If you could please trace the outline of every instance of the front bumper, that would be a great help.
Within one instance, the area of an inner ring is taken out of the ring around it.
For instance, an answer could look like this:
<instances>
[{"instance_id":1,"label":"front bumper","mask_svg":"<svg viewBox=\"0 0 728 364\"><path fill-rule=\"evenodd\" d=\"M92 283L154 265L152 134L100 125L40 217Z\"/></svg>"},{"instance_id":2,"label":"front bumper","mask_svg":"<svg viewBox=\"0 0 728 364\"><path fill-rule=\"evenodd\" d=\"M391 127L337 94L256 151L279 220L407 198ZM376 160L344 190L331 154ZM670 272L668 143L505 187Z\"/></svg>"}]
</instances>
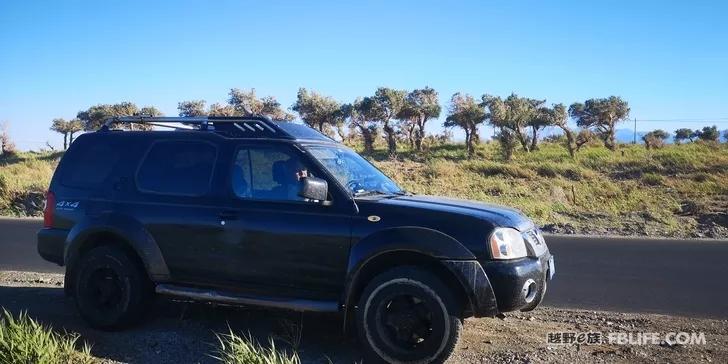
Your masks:
<instances>
[{"instance_id":1,"label":"front bumper","mask_svg":"<svg viewBox=\"0 0 728 364\"><path fill-rule=\"evenodd\" d=\"M536 308L543 298L547 287L547 283L552 277L555 270L552 255L547 252L539 257L527 257L509 261L497 261L491 260L482 262L484 269L490 280L495 294L499 311L506 312L519 310L526 311Z\"/></svg>"},{"instance_id":2,"label":"front bumper","mask_svg":"<svg viewBox=\"0 0 728 364\"><path fill-rule=\"evenodd\" d=\"M457 278L470 302L464 315L479 317L495 316L500 313L519 310L526 311L531 310L538 306L543 298L547 287L547 283L551 278L555 270L552 256L548 251L539 257L528 257L514 260L496 261L492 260L472 261L446 260L442 261Z\"/></svg>"}]
</instances>

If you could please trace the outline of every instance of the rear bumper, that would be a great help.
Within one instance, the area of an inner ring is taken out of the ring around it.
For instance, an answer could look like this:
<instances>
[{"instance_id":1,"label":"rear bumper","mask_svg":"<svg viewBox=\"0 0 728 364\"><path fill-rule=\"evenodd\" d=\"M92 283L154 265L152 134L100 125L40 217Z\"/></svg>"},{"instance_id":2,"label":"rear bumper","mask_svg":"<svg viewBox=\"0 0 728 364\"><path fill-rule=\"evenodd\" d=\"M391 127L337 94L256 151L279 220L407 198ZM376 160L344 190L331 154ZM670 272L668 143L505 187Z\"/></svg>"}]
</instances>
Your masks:
<instances>
[{"instance_id":1,"label":"rear bumper","mask_svg":"<svg viewBox=\"0 0 728 364\"><path fill-rule=\"evenodd\" d=\"M554 271L551 253L545 253L540 258L530 257L509 261L468 261L444 260L443 262L457 278L470 302L469 309L465 314L469 316L481 317L494 316L502 312L521 310L526 311L531 310L538 306L543 298L547 287L547 282Z\"/></svg>"},{"instance_id":2,"label":"rear bumper","mask_svg":"<svg viewBox=\"0 0 728 364\"><path fill-rule=\"evenodd\" d=\"M37 232L37 246L38 252L43 259L60 265L64 265L64 252L65 242L68 232L67 230L48 228L43 228Z\"/></svg>"}]
</instances>

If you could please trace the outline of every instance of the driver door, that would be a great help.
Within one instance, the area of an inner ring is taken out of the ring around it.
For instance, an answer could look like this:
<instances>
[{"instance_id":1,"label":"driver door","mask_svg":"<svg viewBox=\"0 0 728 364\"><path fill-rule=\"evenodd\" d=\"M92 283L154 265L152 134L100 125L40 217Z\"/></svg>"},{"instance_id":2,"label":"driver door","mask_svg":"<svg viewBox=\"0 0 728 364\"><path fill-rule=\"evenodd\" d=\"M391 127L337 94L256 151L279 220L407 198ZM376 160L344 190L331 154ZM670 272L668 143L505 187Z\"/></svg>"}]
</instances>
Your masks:
<instances>
[{"instance_id":1,"label":"driver door","mask_svg":"<svg viewBox=\"0 0 728 364\"><path fill-rule=\"evenodd\" d=\"M301 173L319 177L324 176L301 151L287 144L273 144L269 142L264 145L258 144L240 144L235 151L229 179L230 195L228 208L223 215L230 261L236 266L229 268L236 283L262 294L277 296L282 294L295 297L324 298L336 298L344 287L351 235L351 218L354 211L349 201L331 189L336 185L328 180L331 202L326 206L320 203L309 202L298 196Z\"/></svg>"}]
</instances>

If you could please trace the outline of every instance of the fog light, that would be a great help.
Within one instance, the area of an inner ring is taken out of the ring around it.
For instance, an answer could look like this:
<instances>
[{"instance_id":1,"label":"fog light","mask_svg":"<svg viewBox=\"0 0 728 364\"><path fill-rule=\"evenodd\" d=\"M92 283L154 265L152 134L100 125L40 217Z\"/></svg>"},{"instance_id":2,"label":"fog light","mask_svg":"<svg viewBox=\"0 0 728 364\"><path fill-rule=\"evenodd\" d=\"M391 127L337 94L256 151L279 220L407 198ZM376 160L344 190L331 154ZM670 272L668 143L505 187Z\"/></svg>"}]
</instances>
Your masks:
<instances>
[{"instance_id":1,"label":"fog light","mask_svg":"<svg viewBox=\"0 0 728 364\"><path fill-rule=\"evenodd\" d=\"M538 288L537 290L536 282L532 279L528 279L525 283L522 289L523 295L524 295L524 299L526 303L529 303L533 301L536 295Z\"/></svg>"}]
</instances>

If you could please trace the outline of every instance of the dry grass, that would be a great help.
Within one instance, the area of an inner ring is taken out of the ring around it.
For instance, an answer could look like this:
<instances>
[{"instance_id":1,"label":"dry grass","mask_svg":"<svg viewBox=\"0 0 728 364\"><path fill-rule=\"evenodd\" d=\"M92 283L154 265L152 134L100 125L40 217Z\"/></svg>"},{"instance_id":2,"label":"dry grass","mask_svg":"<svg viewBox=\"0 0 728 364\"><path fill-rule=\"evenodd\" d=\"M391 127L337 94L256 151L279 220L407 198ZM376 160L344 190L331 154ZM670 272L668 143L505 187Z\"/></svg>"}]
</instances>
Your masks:
<instances>
[{"instance_id":1,"label":"dry grass","mask_svg":"<svg viewBox=\"0 0 728 364\"><path fill-rule=\"evenodd\" d=\"M58 153L42 153L23 152L10 156L0 156L0 214L15 216L37 216L42 209L44 194L47 189L54 171L62 154Z\"/></svg>"}]
</instances>

